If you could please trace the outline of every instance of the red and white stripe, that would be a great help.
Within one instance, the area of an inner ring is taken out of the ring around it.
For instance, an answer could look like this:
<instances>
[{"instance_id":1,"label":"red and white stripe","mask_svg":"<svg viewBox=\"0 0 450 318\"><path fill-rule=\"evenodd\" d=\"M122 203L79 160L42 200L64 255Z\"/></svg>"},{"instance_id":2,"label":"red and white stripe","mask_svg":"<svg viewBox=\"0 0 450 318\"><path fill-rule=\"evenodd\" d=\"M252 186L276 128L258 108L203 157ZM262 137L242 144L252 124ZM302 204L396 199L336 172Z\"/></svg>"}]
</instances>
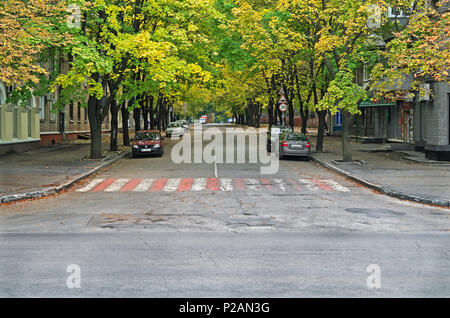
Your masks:
<instances>
[{"instance_id":1,"label":"red and white stripe","mask_svg":"<svg viewBox=\"0 0 450 318\"><path fill-rule=\"evenodd\" d=\"M147 179L109 178L107 179L94 179L83 187L75 191L78 192L170 192L185 192L190 191L194 192L207 191L221 191L225 192L238 191L259 191L263 190L270 191L310 191L314 192L323 191L330 191L349 192L349 189L335 181L331 180L301 179L284 179L228 178L175 178Z\"/></svg>"}]
</instances>

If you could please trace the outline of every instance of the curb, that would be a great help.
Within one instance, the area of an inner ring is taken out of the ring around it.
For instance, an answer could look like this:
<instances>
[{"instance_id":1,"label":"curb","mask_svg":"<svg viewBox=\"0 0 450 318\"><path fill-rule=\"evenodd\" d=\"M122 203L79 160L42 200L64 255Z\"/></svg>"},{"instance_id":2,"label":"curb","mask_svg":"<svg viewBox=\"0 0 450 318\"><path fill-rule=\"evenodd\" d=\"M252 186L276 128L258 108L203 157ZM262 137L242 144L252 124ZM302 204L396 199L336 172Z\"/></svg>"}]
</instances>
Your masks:
<instances>
[{"instance_id":1,"label":"curb","mask_svg":"<svg viewBox=\"0 0 450 318\"><path fill-rule=\"evenodd\" d=\"M378 185L358 177L323 160L319 159L314 156L311 156L312 160L322 166L333 171L350 179L362 185L386 195L400 199L412 201L424 204L441 206L444 207L450 207L450 200L436 200L417 196L397 191L385 186Z\"/></svg>"},{"instance_id":2,"label":"curb","mask_svg":"<svg viewBox=\"0 0 450 318\"><path fill-rule=\"evenodd\" d=\"M103 169L110 167L113 163L126 157L132 152L129 150L113 159L102 164L96 167L85 173L79 175L64 183L54 187L47 188L42 190L2 196L0 198L0 203L8 203L16 201L28 199L41 198L56 194L73 186L73 185Z\"/></svg>"}]
</instances>

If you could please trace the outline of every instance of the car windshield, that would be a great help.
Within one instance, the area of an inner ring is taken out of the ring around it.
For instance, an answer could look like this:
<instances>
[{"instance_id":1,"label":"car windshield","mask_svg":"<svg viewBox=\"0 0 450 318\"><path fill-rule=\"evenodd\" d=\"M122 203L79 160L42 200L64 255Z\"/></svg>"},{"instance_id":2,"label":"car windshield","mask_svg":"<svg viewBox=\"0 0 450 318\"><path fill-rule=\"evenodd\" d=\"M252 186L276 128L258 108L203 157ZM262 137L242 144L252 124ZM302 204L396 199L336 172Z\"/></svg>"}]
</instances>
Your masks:
<instances>
[{"instance_id":1,"label":"car windshield","mask_svg":"<svg viewBox=\"0 0 450 318\"><path fill-rule=\"evenodd\" d=\"M285 140L298 141L305 141L307 140L305 135L303 134L286 134L285 136Z\"/></svg>"},{"instance_id":2,"label":"car windshield","mask_svg":"<svg viewBox=\"0 0 450 318\"><path fill-rule=\"evenodd\" d=\"M175 123L170 123L168 127L171 128L173 128L180 127L180 123L174 122Z\"/></svg>"},{"instance_id":3,"label":"car windshield","mask_svg":"<svg viewBox=\"0 0 450 318\"><path fill-rule=\"evenodd\" d=\"M159 140L159 134L155 132L137 132L135 136L135 140Z\"/></svg>"}]
</instances>

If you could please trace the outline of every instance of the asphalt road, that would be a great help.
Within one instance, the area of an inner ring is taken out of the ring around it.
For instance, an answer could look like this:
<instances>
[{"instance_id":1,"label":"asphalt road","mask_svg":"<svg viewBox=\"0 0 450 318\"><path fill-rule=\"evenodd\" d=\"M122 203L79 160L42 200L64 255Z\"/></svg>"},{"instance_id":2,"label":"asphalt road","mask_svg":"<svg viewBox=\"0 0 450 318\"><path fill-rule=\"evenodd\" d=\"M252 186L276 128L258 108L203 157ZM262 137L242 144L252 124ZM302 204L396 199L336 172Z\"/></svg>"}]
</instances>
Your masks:
<instances>
[{"instance_id":1,"label":"asphalt road","mask_svg":"<svg viewBox=\"0 0 450 318\"><path fill-rule=\"evenodd\" d=\"M185 297L400 297L405 296L450 297L449 210L402 201L372 192L309 161L296 158L281 161L278 172L273 175L260 175L260 164L250 163L189 163L175 164L171 158L171 148L178 142L167 139L163 157L128 158L61 195L41 200L28 201L1 207L0 220L0 297L36 296ZM71 263L80 268L80 288L67 288L69 274L66 270ZM376 264L380 271L380 288L368 288L367 279L373 272L366 271L369 264ZM232 150L228 145L224 152Z\"/></svg>"}]
</instances>

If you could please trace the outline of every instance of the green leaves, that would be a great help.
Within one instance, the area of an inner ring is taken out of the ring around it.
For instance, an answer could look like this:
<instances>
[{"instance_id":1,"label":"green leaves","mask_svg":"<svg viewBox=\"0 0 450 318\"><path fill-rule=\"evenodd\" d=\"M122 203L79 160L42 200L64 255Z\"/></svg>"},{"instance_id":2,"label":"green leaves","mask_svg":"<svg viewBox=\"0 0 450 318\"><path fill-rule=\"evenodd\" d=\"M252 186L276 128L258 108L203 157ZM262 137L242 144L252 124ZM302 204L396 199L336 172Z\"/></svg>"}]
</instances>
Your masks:
<instances>
[{"instance_id":1,"label":"green leaves","mask_svg":"<svg viewBox=\"0 0 450 318\"><path fill-rule=\"evenodd\" d=\"M361 101L367 99L367 94L365 90L354 82L354 75L349 69L345 69L337 72L335 79L331 81L325 94L318 105L318 110L329 110L331 114L335 114L340 109L348 112L352 114L359 114L358 106Z\"/></svg>"}]
</instances>

